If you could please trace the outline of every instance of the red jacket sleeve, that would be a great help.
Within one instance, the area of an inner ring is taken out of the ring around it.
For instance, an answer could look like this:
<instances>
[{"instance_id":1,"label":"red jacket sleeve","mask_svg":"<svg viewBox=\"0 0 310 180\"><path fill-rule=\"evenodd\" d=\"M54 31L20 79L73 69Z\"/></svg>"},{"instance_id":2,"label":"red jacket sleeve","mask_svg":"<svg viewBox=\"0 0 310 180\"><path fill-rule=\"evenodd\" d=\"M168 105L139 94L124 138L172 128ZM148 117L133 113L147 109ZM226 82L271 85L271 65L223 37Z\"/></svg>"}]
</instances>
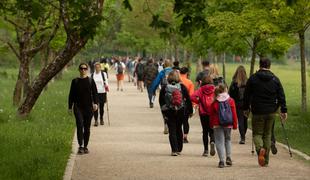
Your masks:
<instances>
[{"instance_id":1,"label":"red jacket sleeve","mask_svg":"<svg viewBox=\"0 0 310 180\"><path fill-rule=\"evenodd\" d=\"M200 103L199 102L199 90L196 90L190 97L191 101L196 104Z\"/></svg>"},{"instance_id":2,"label":"red jacket sleeve","mask_svg":"<svg viewBox=\"0 0 310 180\"><path fill-rule=\"evenodd\" d=\"M236 107L235 102L231 97L230 103L233 116L233 129L237 129L238 123L238 119L236 111Z\"/></svg>"},{"instance_id":3,"label":"red jacket sleeve","mask_svg":"<svg viewBox=\"0 0 310 180\"><path fill-rule=\"evenodd\" d=\"M214 108L218 105L217 104L216 102L213 102L211 106L210 113L210 127L213 128L214 128L215 124L216 124L217 118L216 108Z\"/></svg>"}]
</instances>

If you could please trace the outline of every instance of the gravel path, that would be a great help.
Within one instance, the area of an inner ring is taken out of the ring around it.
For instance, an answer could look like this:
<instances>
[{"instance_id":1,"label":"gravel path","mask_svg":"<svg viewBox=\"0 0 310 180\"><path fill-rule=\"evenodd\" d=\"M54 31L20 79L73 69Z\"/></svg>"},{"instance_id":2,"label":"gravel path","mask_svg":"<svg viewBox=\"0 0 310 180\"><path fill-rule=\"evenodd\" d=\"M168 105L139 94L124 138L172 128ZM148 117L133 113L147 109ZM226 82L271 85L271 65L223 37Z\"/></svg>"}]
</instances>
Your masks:
<instances>
[{"instance_id":1,"label":"gravel path","mask_svg":"<svg viewBox=\"0 0 310 180\"><path fill-rule=\"evenodd\" d=\"M163 122L157 102L154 109L148 108L147 94L146 91L142 93L137 91L136 87L129 83L125 83L125 92L116 91L115 77L110 76L114 81L110 82L110 87L111 91L108 96L109 102L111 127L108 126L106 116L105 120L106 125L97 127L92 126L89 149L91 154L85 155L78 155L76 158L73 171L72 179L77 180L90 180L137 179L141 180L152 179L182 179L186 180L199 179L297 179L310 179L310 165L296 157L290 159L286 149L278 147L278 156L271 155L269 168L263 168L258 166L256 156L251 155L251 142L250 138L251 134L247 134L247 145L238 145L239 136L237 131L233 131L232 145L233 149L232 152L233 166L222 169L217 168L218 160L217 155L213 157L201 157L203 149L202 140L202 133L199 118L196 114L190 121L191 127L189 137L190 143L185 145L181 156L175 157L171 157L168 136L163 134Z\"/></svg>"}]
</instances>

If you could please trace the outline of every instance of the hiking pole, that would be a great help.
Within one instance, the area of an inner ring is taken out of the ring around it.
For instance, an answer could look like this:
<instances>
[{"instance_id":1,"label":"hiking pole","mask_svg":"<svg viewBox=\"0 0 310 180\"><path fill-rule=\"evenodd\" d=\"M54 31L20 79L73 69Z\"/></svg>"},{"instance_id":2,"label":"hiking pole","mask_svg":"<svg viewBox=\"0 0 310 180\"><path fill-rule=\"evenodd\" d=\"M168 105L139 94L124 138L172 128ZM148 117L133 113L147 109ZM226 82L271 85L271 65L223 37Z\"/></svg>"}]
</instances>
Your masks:
<instances>
[{"instance_id":1,"label":"hiking pole","mask_svg":"<svg viewBox=\"0 0 310 180\"><path fill-rule=\"evenodd\" d=\"M254 155L254 147L253 134L252 136L252 145L251 154Z\"/></svg>"},{"instance_id":2,"label":"hiking pole","mask_svg":"<svg viewBox=\"0 0 310 180\"><path fill-rule=\"evenodd\" d=\"M108 99L108 93L106 93L107 95L106 101L107 107L107 116L108 122L108 126L110 126L109 112L109 108Z\"/></svg>"},{"instance_id":3,"label":"hiking pole","mask_svg":"<svg viewBox=\"0 0 310 180\"><path fill-rule=\"evenodd\" d=\"M283 131L285 137L289 152L291 158L292 158L292 154L290 146L288 139L288 138L285 127L284 128L284 124L281 118L281 124Z\"/></svg>"}]
</instances>

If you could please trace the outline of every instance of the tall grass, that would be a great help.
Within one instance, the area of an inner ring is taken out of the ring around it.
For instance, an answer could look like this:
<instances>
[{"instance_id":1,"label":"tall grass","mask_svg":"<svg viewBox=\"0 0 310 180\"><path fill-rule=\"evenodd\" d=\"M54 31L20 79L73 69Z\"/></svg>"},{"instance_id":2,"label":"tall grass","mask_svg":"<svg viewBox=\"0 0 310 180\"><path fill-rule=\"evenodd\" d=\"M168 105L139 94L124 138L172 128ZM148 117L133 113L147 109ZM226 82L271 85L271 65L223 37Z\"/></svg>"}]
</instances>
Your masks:
<instances>
[{"instance_id":1,"label":"tall grass","mask_svg":"<svg viewBox=\"0 0 310 180\"><path fill-rule=\"evenodd\" d=\"M62 179L67 160L71 152L71 146L74 129L74 123L73 118L67 115L67 101L68 91L73 73L71 71L64 74L63 79L50 83L48 89L42 93L31 114L28 118L21 120L16 117L16 108L12 106L12 96L17 70L0 68L0 75L1 79L0 84L0 143L0 179Z\"/></svg>"},{"instance_id":2,"label":"tall grass","mask_svg":"<svg viewBox=\"0 0 310 180\"><path fill-rule=\"evenodd\" d=\"M285 92L288 109L288 119L285 125L289 139L289 141L293 148L295 148L309 155L310 155L310 103L309 99L310 95L310 85L309 80L307 85L308 95L307 93L308 101L308 113L301 113L301 95L300 64L278 65L271 64L271 70L275 75L279 77L283 86ZM236 69L241 64L229 63L226 66L226 81L229 86L233 75ZM285 139L279 118L278 118L276 122L275 132L276 140L285 143ZM246 68L248 74L250 70L250 64L243 64ZM195 78L196 72L191 72L191 79L194 80ZM219 63L219 69L221 73L222 68ZM256 64L256 70L258 67ZM193 70L196 68L192 68ZM309 79L309 75L307 78Z\"/></svg>"}]
</instances>

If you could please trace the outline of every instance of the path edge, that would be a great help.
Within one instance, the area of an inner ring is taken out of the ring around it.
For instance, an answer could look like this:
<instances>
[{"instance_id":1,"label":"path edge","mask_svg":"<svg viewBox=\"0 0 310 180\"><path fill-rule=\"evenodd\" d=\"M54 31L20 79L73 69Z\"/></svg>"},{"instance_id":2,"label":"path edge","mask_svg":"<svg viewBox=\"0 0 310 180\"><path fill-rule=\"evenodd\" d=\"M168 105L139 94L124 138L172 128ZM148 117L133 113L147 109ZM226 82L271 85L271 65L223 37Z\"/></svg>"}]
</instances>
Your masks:
<instances>
[{"instance_id":1,"label":"path edge","mask_svg":"<svg viewBox=\"0 0 310 180\"><path fill-rule=\"evenodd\" d=\"M67 162L66 168L64 173L63 180L71 180L72 178L73 171L76 157L77 151L78 145L77 147L76 138L76 131L75 129L74 135L72 141L72 146L71 153Z\"/></svg>"}]
</instances>

